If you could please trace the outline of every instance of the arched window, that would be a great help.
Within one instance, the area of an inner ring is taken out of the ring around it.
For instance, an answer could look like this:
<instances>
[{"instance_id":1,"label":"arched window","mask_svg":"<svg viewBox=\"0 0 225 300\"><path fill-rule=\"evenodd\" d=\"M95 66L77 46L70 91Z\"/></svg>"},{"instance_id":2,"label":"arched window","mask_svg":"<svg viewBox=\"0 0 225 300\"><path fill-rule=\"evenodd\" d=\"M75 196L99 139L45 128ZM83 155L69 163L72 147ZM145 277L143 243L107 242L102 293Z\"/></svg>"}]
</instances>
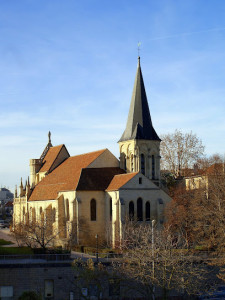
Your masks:
<instances>
[{"instance_id":1,"label":"arched window","mask_svg":"<svg viewBox=\"0 0 225 300\"><path fill-rule=\"evenodd\" d=\"M151 202L147 201L145 206L146 220L146 221L150 221L150 203Z\"/></svg>"},{"instance_id":2,"label":"arched window","mask_svg":"<svg viewBox=\"0 0 225 300\"><path fill-rule=\"evenodd\" d=\"M163 199L159 198L158 200L159 206L159 216L160 224L163 224L164 222L164 215L163 210L164 212L164 206Z\"/></svg>"},{"instance_id":3,"label":"arched window","mask_svg":"<svg viewBox=\"0 0 225 300\"><path fill-rule=\"evenodd\" d=\"M112 219L112 198L110 198L110 202L109 205L110 203L110 208L109 212L110 214L110 222Z\"/></svg>"},{"instance_id":4,"label":"arched window","mask_svg":"<svg viewBox=\"0 0 225 300\"><path fill-rule=\"evenodd\" d=\"M94 199L92 199L90 203L90 209L91 221L96 221L96 200Z\"/></svg>"},{"instance_id":5,"label":"arched window","mask_svg":"<svg viewBox=\"0 0 225 300\"><path fill-rule=\"evenodd\" d=\"M152 157L152 179L155 179L155 158L153 154Z\"/></svg>"},{"instance_id":6,"label":"arched window","mask_svg":"<svg viewBox=\"0 0 225 300\"><path fill-rule=\"evenodd\" d=\"M137 203L137 220L139 221L143 221L143 210L142 199L140 198L138 198Z\"/></svg>"},{"instance_id":7,"label":"arched window","mask_svg":"<svg viewBox=\"0 0 225 300\"><path fill-rule=\"evenodd\" d=\"M144 176L145 174L145 158L144 154L141 154L141 172Z\"/></svg>"},{"instance_id":8,"label":"arched window","mask_svg":"<svg viewBox=\"0 0 225 300\"><path fill-rule=\"evenodd\" d=\"M126 155L124 158L124 169L126 172L127 168L126 163L127 165Z\"/></svg>"},{"instance_id":9,"label":"arched window","mask_svg":"<svg viewBox=\"0 0 225 300\"><path fill-rule=\"evenodd\" d=\"M133 201L130 201L129 204L129 219L131 222L134 218L134 205Z\"/></svg>"},{"instance_id":10,"label":"arched window","mask_svg":"<svg viewBox=\"0 0 225 300\"><path fill-rule=\"evenodd\" d=\"M40 216L43 210L41 206L39 210L40 214Z\"/></svg>"},{"instance_id":11,"label":"arched window","mask_svg":"<svg viewBox=\"0 0 225 300\"><path fill-rule=\"evenodd\" d=\"M54 207L52 210L52 222L55 222L56 220L56 210Z\"/></svg>"},{"instance_id":12,"label":"arched window","mask_svg":"<svg viewBox=\"0 0 225 300\"><path fill-rule=\"evenodd\" d=\"M35 224L36 222L36 212L35 208L32 208L32 223Z\"/></svg>"},{"instance_id":13,"label":"arched window","mask_svg":"<svg viewBox=\"0 0 225 300\"><path fill-rule=\"evenodd\" d=\"M131 172L134 172L134 162L133 153L131 156Z\"/></svg>"},{"instance_id":14,"label":"arched window","mask_svg":"<svg viewBox=\"0 0 225 300\"><path fill-rule=\"evenodd\" d=\"M70 217L69 216L69 201L67 198L65 201L65 216L67 221L68 221Z\"/></svg>"}]
</instances>

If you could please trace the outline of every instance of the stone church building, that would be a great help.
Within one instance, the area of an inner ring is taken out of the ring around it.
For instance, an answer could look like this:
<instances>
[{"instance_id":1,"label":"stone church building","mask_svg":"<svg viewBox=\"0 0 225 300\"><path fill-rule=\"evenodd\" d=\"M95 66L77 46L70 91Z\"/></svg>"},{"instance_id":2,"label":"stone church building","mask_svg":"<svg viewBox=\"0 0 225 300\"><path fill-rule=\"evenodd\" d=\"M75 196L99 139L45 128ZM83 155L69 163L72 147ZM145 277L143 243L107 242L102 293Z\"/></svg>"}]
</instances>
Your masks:
<instances>
[{"instance_id":1,"label":"stone church building","mask_svg":"<svg viewBox=\"0 0 225 300\"><path fill-rule=\"evenodd\" d=\"M52 232L58 232L59 241L65 242L72 236L77 244L86 245L93 243L97 234L101 243L106 243L115 246L119 244L123 236L123 225L128 218L140 222L149 222L153 219L157 221L158 226L163 223L163 211L165 206L171 199L160 187L160 140L152 124L140 63L140 58L138 58L138 65L126 127L118 143L120 154L119 160L107 149L100 150L75 156L70 155L65 145L53 146L51 142L51 136L49 132L49 141L40 158L30 160L30 178L23 186L22 179L18 195L16 190L14 202L14 226L22 222L38 222L49 216L54 216L51 220Z\"/></svg>"}]
</instances>

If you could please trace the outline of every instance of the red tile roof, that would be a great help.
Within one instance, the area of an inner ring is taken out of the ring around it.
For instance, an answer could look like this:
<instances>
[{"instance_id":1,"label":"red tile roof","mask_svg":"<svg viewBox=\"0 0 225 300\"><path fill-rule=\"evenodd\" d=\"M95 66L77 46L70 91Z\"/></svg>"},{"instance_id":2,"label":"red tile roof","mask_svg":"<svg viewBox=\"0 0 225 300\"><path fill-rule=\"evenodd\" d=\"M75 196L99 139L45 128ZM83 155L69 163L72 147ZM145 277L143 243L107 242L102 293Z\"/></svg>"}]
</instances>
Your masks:
<instances>
[{"instance_id":1,"label":"red tile roof","mask_svg":"<svg viewBox=\"0 0 225 300\"><path fill-rule=\"evenodd\" d=\"M214 164L207 168L206 172L204 172L208 175L224 175L225 172L224 171L225 167L224 169L224 164L222 163L214 163Z\"/></svg>"},{"instance_id":2,"label":"red tile roof","mask_svg":"<svg viewBox=\"0 0 225 300\"><path fill-rule=\"evenodd\" d=\"M59 191L71 190L75 190L77 186L80 176L82 168L86 168L98 157L107 149L105 149L93 152L76 156L70 157L67 159L49 174L38 183L35 187L28 201L41 200L47 200L56 199Z\"/></svg>"},{"instance_id":3,"label":"red tile roof","mask_svg":"<svg viewBox=\"0 0 225 300\"><path fill-rule=\"evenodd\" d=\"M43 165L39 171L40 172L45 172L49 171L54 162L61 150L64 145L57 145L59 146L50 147L50 148L47 153L43 161Z\"/></svg>"},{"instance_id":4,"label":"red tile roof","mask_svg":"<svg viewBox=\"0 0 225 300\"><path fill-rule=\"evenodd\" d=\"M114 177L109 185L106 190L108 191L112 191L117 190L127 183L129 181L140 172L133 172L135 173L131 173L119 175L114 176Z\"/></svg>"}]
</instances>

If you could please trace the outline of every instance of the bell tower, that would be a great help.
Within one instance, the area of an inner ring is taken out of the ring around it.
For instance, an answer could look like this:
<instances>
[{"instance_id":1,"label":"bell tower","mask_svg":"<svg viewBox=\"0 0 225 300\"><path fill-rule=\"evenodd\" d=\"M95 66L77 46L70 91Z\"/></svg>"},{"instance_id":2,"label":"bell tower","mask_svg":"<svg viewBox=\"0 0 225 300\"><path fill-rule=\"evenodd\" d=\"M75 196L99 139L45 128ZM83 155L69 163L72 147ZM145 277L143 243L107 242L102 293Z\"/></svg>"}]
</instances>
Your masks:
<instances>
[{"instance_id":1,"label":"bell tower","mask_svg":"<svg viewBox=\"0 0 225 300\"><path fill-rule=\"evenodd\" d=\"M140 57L138 57L138 64L131 101L127 122L125 130L119 141L120 157L120 167L129 173L130 172L135 172L139 171L157 184L159 184L160 176L160 140L152 124L143 78L140 63Z\"/></svg>"}]
</instances>

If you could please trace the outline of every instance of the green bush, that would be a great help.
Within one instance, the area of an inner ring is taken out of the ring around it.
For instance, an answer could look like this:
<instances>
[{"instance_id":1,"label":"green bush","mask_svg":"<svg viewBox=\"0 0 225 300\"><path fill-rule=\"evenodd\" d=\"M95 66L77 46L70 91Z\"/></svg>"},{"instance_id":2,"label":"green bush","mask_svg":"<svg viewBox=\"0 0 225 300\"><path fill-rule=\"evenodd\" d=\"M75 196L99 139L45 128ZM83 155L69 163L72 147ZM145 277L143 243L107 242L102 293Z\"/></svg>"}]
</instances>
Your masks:
<instances>
[{"instance_id":1,"label":"green bush","mask_svg":"<svg viewBox=\"0 0 225 300\"><path fill-rule=\"evenodd\" d=\"M42 297L35 292L33 291L25 291L27 292L23 292L23 294L17 299L20 300L42 300Z\"/></svg>"},{"instance_id":2,"label":"green bush","mask_svg":"<svg viewBox=\"0 0 225 300\"><path fill-rule=\"evenodd\" d=\"M29 255L34 254L34 253L31 248L27 247L0 247L0 255Z\"/></svg>"}]
</instances>

